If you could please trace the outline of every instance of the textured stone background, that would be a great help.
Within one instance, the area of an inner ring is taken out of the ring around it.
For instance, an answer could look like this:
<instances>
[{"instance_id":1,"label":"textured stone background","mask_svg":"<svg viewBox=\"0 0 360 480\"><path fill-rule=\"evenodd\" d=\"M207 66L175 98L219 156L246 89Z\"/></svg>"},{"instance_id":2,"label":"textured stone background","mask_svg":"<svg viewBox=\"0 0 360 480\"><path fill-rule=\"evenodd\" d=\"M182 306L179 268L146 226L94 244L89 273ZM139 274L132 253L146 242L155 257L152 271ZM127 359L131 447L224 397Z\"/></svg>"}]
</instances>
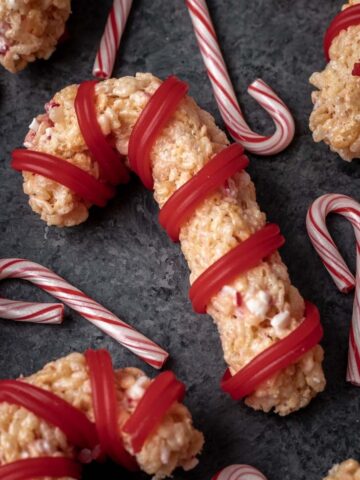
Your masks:
<instances>
[{"instance_id":1,"label":"textured stone background","mask_svg":"<svg viewBox=\"0 0 360 480\"><path fill-rule=\"evenodd\" d=\"M0 257L26 257L50 267L171 351L172 359L169 365L188 385L187 403L192 411L196 425L204 432L207 440L200 466L190 473L176 472L175 480L207 480L220 468L232 463L249 463L258 467L272 480L320 480L331 465L350 456L359 457L359 390L345 383L347 340L353 297L338 292L311 246L305 230L305 214L310 202L323 193L335 191L359 197L359 162L345 163L323 145L314 145L308 130L308 118L311 108L309 74L323 67L322 38L326 25L341 6L341 1L235 0L208 0L235 87L251 125L260 132L271 131L271 122L245 92L247 85L258 76L269 82L291 108L297 122L297 137L286 153L267 159L251 156L250 172L257 186L259 202L271 220L279 223L288 241L282 251L294 282L306 297L319 305L325 329L327 388L308 408L287 418L255 412L234 402L220 392L218 384L224 368L217 332L210 319L193 314L187 297L188 273L178 246L171 243L157 224L157 209L151 196L136 179L120 190L116 199L105 209L93 208L88 223L72 229L47 228L29 208L21 187L21 176L9 169L10 151L21 144L30 121L57 90L68 84L89 78L94 57L111 1L74 0L72 17L69 22L70 40L59 48L50 61L36 63L16 77L2 70L0 80L1 159L0 164ZM213 113L222 124L198 50L183 0L135 0L114 75L127 75L149 70L162 78L173 72L190 83L191 93L202 107ZM60 327L24 325L0 320L0 376L7 377L28 374L53 359L72 351L95 347L109 347L117 365L145 365L72 311L67 311L66 322ZM331 229L347 259L354 267L354 238L350 227L342 220L331 220ZM1 283L1 294L14 298L44 300L48 298L37 289L17 281ZM117 469L109 467L108 480L127 477ZM102 477L105 470L98 470L92 478Z\"/></svg>"}]
</instances>

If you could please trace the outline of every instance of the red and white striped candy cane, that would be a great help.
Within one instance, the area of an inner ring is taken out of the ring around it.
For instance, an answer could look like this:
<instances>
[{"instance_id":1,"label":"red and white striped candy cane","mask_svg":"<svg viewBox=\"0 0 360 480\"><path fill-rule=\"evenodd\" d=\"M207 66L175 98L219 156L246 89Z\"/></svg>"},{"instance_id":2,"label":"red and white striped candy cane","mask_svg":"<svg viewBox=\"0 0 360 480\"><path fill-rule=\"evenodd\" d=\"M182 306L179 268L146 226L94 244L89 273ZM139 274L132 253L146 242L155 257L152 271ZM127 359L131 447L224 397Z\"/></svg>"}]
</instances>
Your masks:
<instances>
[{"instance_id":1,"label":"red and white striped candy cane","mask_svg":"<svg viewBox=\"0 0 360 480\"><path fill-rule=\"evenodd\" d=\"M260 79L255 80L248 89L248 93L267 111L274 121L276 129L272 136L262 136L252 131L245 120L233 88L224 59L222 55L215 30L205 0L185 0L189 11L198 43L221 115L233 139L241 144L249 151L261 155L272 155L280 152L288 146L294 137L295 129L293 117L285 104L265 82Z\"/></svg>"},{"instance_id":2,"label":"red and white striped candy cane","mask_svg":"<svg viewBox=\"0 0 360 480\"><path fill-rule=\"evenodd\" d=\"M232 465L225 468L216 474L211 480L267 480L266 478L260 471L253 467L248 465L244 465L238 464L240 465Z\"/></svg>"},{"instance_id":3,"label":"red and white striped candy cane","mask_svg":"<svg viewBox=\"0 0 360 480\"><path fill-rule=\"evenodd\" d=\"M53 303L44 303L30 302L16 301L0 298L0 319L8 319L23 322L27 322L49 324L62 324L64 313L64 308L63 304Z\"/></svg>"},{"instance_id":4,"label":"red and white striped candy cane","mask_svg":"<svg viewBox=\"0 0 360 480\"><path fill-rule=\"evenodd\" d=\"M327 194L318 198L311 206L308 212L306 222L309 236L315 248L340 291L346 293L356 286L351 328L350 332L348 361L347 380L360 387L360 204L350 197L339 194ZM341 215L350 221L355 230L357 259L356 262L356 280L349 269L331 237L326 226L326 218L329 213L336 213Z\"/></svg>"},{"instance_id":5,"label":"red and white striped candy cane","mask_svg":"<svg viewBox=\"0 0 360 480\"><path fill-rule=\"evenodd\" d=\"M63 302L120 343L122 345L137 355L146 362L156 368L161 368L168 357L168 353L129 325L124 322L100 304L93 300L78 289L50 270L36 263L24 259L14 258L0 259L0 279L11 278L18 278L29 281Z\"/></svg>"},{"instance_id":6,"label":"red and white striped candy cane","mask_svg":"<svg viewBox=\"0 0 360 480\"><path fill-rule=\"evenodd\" d=\"M117 51L119 47L121 38L125 28L127 20L132 4L132 0L115 0L109 14L104 32L100 44L93 68L93 75L98 78L109 78L112 73L116 57Z\"/></svg>"}]
</instances>

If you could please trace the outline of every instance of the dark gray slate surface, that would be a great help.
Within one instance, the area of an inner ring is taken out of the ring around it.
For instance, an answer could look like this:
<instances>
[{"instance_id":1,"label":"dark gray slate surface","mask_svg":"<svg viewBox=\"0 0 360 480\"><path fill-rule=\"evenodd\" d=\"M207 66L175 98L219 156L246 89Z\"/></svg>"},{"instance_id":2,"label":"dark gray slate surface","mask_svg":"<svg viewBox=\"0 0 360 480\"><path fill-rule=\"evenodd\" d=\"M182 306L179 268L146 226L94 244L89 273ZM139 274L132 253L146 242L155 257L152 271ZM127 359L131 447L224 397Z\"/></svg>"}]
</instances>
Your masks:
<instances>
[{"instance_id":1,"label":"dark gray slate surface","mask_svg":"<svg viewBox=\"0 0 360 480\"><path fill-rule=\"evenodd\" d=\"M305 231L305 213L311 201L321 194L334 191L351 195L359 200L359 162L345 163L323 145L314 145L308 130L308 116L311 109L309 75L324 65L321 43L326 25L341 5L341 1L327 0L290 2L286 0L230 1L208 0L233 81L252 126L261 132L271 131L271 122L245 92L247 85L258 76L269 82L292 109L297 123L296 139L288 150L274 158L265 159L252 156L249 170L257 186L259 202L271 220L279 223L288 241L282 251L294 282L306 297L320 306L325 332L327 389L305 410L284 418L255 412L232 401L219 391L218 382L224 368L217 332L210 319L193 314L187 297L188 272L178 247L170 242L157 224L157 209L151 196L136 180L120 190L116 199L105 209L92 209L90 220L83 225L70 229L47 228L29 208L21 187L21 176L9 168L10 151L21 144L29 123L55 91L72 82L78 82L90 77L92 64L111 1L74 0L69 28L71 37L48 62L38 62L16 77L2 70L0 80L1 159L0 164L0 257L26 257L50 267L168 349L173 357L169 365L188 385L187 403L191 409L196 424L205 434L207 442L199 467L191 473L176 472L175 479L207 480L220 468L232 463L249 463L258 467L272 480L320 480L331 465L350 456L359 457L359 390L345 383L347 340L353 297L338 292L311 246ZM133 74L138 71L150 71L162 78L173 72L191 84L191 93L201 106L213 113L222 125L183 1L135 0L114 75ZM117 365L145 365L72 311L67 311L66 321L62 327L22 325L0 320L0 377L11 377L32 372L51 360L72 351L95 347L109 347ZM331 221L332 230L350 264L354 267L354 239L349 224L337 219ZM44 300L47 296L35 288L17 281L3 281L0 293L13 298ZM114 467L107 476L109 480L127 477ZM93 472L93 478L103 478L104 470Z\"/></svg>"}]
</instances>

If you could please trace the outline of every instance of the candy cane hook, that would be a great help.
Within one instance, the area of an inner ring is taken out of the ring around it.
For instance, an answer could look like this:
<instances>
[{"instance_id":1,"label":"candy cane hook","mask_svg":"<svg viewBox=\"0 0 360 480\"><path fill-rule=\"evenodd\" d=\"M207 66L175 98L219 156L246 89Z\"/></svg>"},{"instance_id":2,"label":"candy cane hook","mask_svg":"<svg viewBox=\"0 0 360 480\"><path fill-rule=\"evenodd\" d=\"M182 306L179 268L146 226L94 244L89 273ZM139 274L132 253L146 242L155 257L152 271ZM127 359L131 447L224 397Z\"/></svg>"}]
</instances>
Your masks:
<instances>
[{"instance_id":1,"label":"candy cane hook","mask_svg":"<svg viewBox=\"0 0 360 480\"><path fill-rule=\"evenodd\" d=\"M243 145L248 151L261 155L272 155L280 152L288 146L294 137L295 129L293 117L285 104L267 84L260 79L255 80L248 89L249 93L271 117L275 125L275 133L270 136L262 136L252 131L246 122L235 94L225 62L221 52L217 37L207 5L205 0L185 0L192 22L198 43L221 115L233 139Z\"/></svg>"},{"instance_id":2,"label":"candy cane hook","mask_svg":"<svg viewBox=\"0 0 360 480\"><path fill-rule=\"evenodd\" d=\"M355 294L351 328L350 329L347 380L355 385L360 386L360 204L350 197L339 194L327 194L318 198L311 206L308 212L306 220L308 233L313 245L338 288L342 292L347 293L355 286ZM356 265L356 279L355 279L333 241L326 226L326 218L329 213L336 213L341 215L351 222L355 230L357 256Z\"/></svg>"},{"instance_id":3,"label":"candy cane hook","mask_svg":"<svg viewBox=\"0 0 360 480\"><path fill-rule=\"evenodd\" d=\"M150 340L120 319L100 304L96 302L52 271L36 263L24 259L14 258L0 259L0 280L7 278L17 278L29 281L60 300L84 317L96 326L119 342L122 345L137 355L146 362L156 368L161 368L168 357L168 353Z\"/></svg>"},{"instance_id":4,"label":"candy cane hook","mask_svg":"<svg viewBox=\"0 0 360 480\"><path fill-rule=\"evenodd\" d=\"M260 471L253 467L248 465L244 465L238 464L240 465L233 465L226 467L215 475L211 480L267 480L266 478Z\"/></svg>"}]
</instances>

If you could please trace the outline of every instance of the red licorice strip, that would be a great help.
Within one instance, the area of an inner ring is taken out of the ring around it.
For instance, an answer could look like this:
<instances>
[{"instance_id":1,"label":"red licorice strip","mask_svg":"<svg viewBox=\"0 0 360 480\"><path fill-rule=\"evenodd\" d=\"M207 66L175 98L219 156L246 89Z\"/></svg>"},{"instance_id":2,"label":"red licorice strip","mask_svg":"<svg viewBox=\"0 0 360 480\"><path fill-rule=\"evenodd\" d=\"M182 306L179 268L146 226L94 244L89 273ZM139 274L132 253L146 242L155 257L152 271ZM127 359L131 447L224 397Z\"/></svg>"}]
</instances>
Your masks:
<instances>
[{"instance_id":1,"label":"red licorice strip","mask_svg":"<svg viewBox=\"0 0 360 480\"><path fill-rule=\"evenodd\" d=\"M0 380L0 402L6 402L10 404L14 404L25 408L44 420L57 427L65 434L69 442L78 447L92 450L98 445L98 439L95 426L81 411L56 395L50 392L24 382L15 380Z\"/></svg>"},{"instance_id":2,"label":"red licorice strip","mask_svg":"<svg viewBox=\"0 0 360 480\"><path fill-rule=\"evenodd\" d=\"M352 71L352 75L355 76L360 76L360 63L355 63Z\"/></svg>"},{"instance_id":3,"label":"red licorice strip","mask_svg":"<svg viewBox=\"0 0 360 480\"><path fill-rule=\"evenodd\" d=\"M62 457L39 457L37 458L25 459L1 466L0 467L0 476L1 480L26 480L43 477L51 477L53 478L68 477L75 479L80 479L82 470L80 464L70 459Z\"/></svg>"},{"instance_id":4,"label":"red licorice strip","mask_svg":"<svg viewBox=\"0 0 360 480\"><path fill-rule=\"evenodd\" d=\"M41 152L23 149L17 149L12 152L12 160L11 164L12 168L18 171L27 171L41 175L65 186L74 192L86 201L101 207L105 206L108 200L115 195L115 190L111 187L101 182L86 172L64 160L55 156Z\"/></svg>"},{"instance_id":5,"label":"red licorice strip","mask_svg":"<svg viewBox=\"0 0 360 480\"><path fill-rule=\"evenodd\" d=\"M329 54L329 50L333 41L339 34L342 30L346 30L351 26L360 25L360 4L357 4L345 9L341 12L334 18L326 32L324 39L324 50L325 56L328 62L330 59Z\"/></svg>"},{"instance_id":6,"label":"red licorice strip","mask_svg":"<svg viewBox=\"0 0 360 480\"><path fill-rule=\"evenodd\" d=\"M123 162L123 158L109 143L106 137L103 133L98 123L95 105L95 86L98 81L88 81L84 82L79 85L75 101L75 109L80 130L84 138L86 144L93 158L99 165L101 178L111 184L116 185L120 183L125 183L129 181L129 173Z\"/></svg>"},{"instance_id":7,"label":"red licorice strip","mask_svg":"<svg viewBox=\"0 0 360 480\"><path fill-rule=\"evenodd\" d=\"M274 224L267 224L260 230L234 248L208 268L205 272L201 274L193 284L190 289L189 295L192 302L193 308L197 313L205 313L207 305L210 299L220 291L222 287L233 280L236 276L256 267L260 261L273 253L284 244L285 240L281 234L278 226Z\"/></svg>"},{"instance_id":8,"label":"red licorice strip","mask_svg":"<svg viewBox=\"0 0 360 480\"><path fill-rule=\"evenodd\" d=\"M160 212L159 219L160 224L165 228L168 234L173 241L178 241L181 226L188 220L198 206L213 192L237 172L247 167L249 162L247 157L245 156L243 147L238 144L232 144L213 157L202 169L185 184L176 191L165 204Z\"/></svg>"},{"instance_id":9,"label":"red licorice strip","mask_svg":"<svg viewBox=\"0 0 360 480\"><path fill-rule=\"evenodd\" d=\"M188 86L179 80L174 76L170 76L167 80L163 82L150 99L148 103L140 115L134 127L129 140L128 156L131 167L138 175L146 188L153 189L153 183L150 154L154 143L159 134L168 122L188 90Z\"/></svg>"},{"instance_id":10,"label":"red licorice strip","mask_svg":"<svg viewBox=\"0 0 360 480\"><path fill-rule=\"evenodd\" d=\"M294 363L304 354L319 343L323 335L323 330L320 321L320 316L317 307L309 302L306 302L305 318L298 328L257 356L247 365L232 377L228 368L222 380L221 386L224 391L230 394L233 399L238 400L251 394L263 382L279 371Z\"/></svg>"},{"instance_id":11,"label":"red licorice strip","mask_svg":"<svg viewBox=\"0 0 360 480\"><path fill-rule=\"evenodd\" d=\"M125 449L119 432L118 417L118 403L116 398L115 381L111 358L109 353L105 350L88 350L85 354L88 366L92 390L93 405L96 425L102 451L114 461L129 470L134 471L138 469L136 461Z\"/></svg>"},{"instance_id":12,"label":"red licorice strip","mask_svg":"<svg viewBox=\"0 0 360 480\"><path fill-rule=\"evenodd\" d=\"M147 389L138 404L134 412L123 427L123 432L129 435L132 447L135 453L139 452L150 434L161 421L171 406L177 401L182 401L185 394L185 388L184 384L178 381L172 372L168 371L162 373L156 378L152 382Z\"/></svg>"}]
</instances>

